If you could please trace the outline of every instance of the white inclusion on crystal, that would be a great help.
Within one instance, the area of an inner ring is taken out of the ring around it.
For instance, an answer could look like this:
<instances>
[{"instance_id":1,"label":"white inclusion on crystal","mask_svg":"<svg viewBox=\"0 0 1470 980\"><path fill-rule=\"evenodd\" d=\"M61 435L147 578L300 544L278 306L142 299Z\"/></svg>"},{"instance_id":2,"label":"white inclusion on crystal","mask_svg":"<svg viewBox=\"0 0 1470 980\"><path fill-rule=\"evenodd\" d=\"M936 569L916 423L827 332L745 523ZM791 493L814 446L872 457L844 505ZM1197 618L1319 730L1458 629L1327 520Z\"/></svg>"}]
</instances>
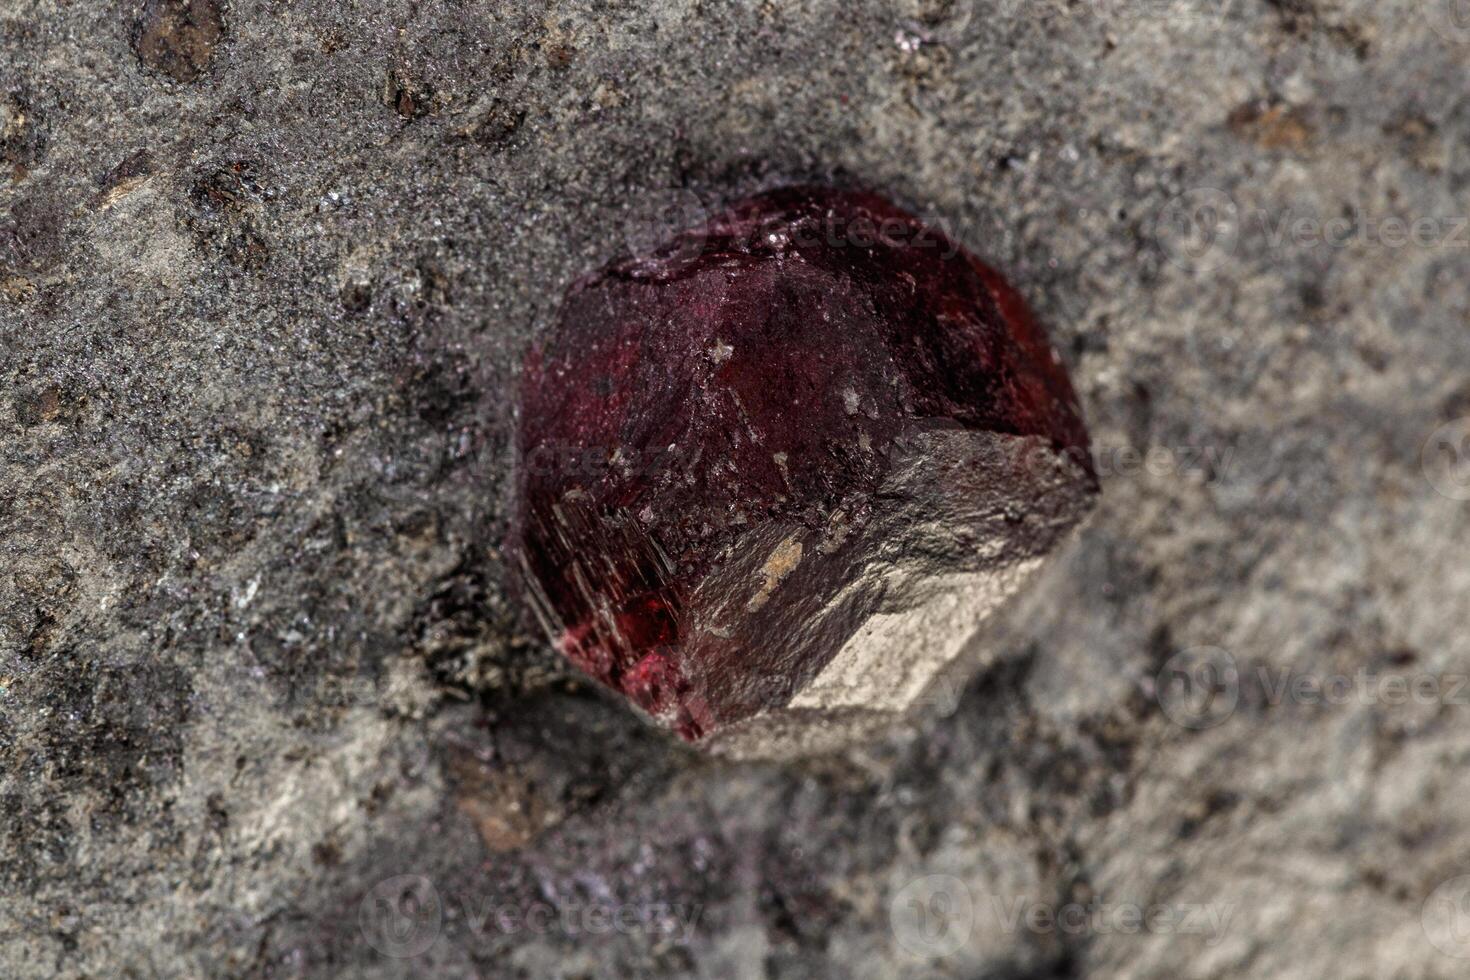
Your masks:
<instances>
[{"instance_id":1,"label":"white inclusion on crystal","mask_svg":"<svg viewBox=\"0 0 1470 980\"><path fill-rule=\"evenodd\" d=\"M859 395L852 387L843 389L842 393L846 414L853 415L857 414L859 407Z\"/></svg>"},{"instance_id":2,"label":"white inclusion on crystal","mask_svg":"<svg viewBox=\"0 0 1470 980\"><path fill-rule=\"evenodd\" d=\"M663 578L668 579L674 573L674 565L661 544L654 535L649 535L648 541L660 568Z\"/></svg>"},{"instance_id":3,"label":"white inclusion on crystal","mask_svg":"<svg viewBox=\"0 0 1470 980\"><path fill-rule=\"evenodd\" d=\"M739 413L741 422L749 438L752 443L759 443L761 437L751 422L749 414L737 392L732 387L729 392Z\"/></svg>"},{"instance_id":4,"label":"white inclusion on crystal","mask_svg":"<svg viewBox=\"0 0 1470 980\"><path fill-rule=\"evenodd\" d=\"M733 354L733 348L720 339L716 338L714 345L708 352L715 365L719 365L724 363L730 359Z\"/></svg>"}]
</instances>

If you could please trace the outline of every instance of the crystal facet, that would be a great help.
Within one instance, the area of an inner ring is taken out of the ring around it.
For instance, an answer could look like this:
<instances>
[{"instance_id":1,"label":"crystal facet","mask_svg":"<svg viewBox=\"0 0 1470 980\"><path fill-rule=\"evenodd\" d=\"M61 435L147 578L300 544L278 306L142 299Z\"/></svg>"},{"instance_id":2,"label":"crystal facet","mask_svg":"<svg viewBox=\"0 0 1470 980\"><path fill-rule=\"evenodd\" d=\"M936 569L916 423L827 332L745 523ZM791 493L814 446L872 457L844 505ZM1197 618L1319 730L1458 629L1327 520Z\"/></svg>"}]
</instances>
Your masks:
<instances>
[{"instance_id":1,"label":"crystal facet","mask_svg":"<svg viewBox=\"0 0 1470 980\"><path fill-rule=\"evenodd\" d=\"M616 262L571 286L555 330L525 360L510 545L524 594L557 647L578 666L687 739L744 754L784 754L836 745L882 724L931 692L979 626L1089 510L1097 489L1077 400L1059 359L1015 290L949 238L874 194L792 187L745 200L647 254Z\"/></svg>"}]
</instances>

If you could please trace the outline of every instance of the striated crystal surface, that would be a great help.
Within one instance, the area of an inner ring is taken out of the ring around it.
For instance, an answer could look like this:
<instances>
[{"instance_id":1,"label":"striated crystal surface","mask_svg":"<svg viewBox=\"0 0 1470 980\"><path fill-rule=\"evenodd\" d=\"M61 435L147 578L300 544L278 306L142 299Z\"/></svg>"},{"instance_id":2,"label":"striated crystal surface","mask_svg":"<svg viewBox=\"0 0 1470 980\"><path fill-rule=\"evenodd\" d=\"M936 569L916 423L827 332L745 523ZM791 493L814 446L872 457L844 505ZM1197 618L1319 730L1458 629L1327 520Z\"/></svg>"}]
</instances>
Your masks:
<instances>
[{"instance_id":1,"label":"striated crystal surface","mask_svg":"<svg viewBox=\"0 0 1470 980\"><path fill-rule=\"evenodd\" d=\"M741 754L781 754L828 747L873 730L957 677L948 671L984 619L1015 590L1088 510L1097 489L1077 400L1059 360L1018 294L1000 276L942 234L873 193L792 187L747 199L646 255L616 262L571 286L555 330L526 358L520 402L513 518L509 546L525 596L556 646L578 666L684 737Z\"/></svg>"}]
</instances>

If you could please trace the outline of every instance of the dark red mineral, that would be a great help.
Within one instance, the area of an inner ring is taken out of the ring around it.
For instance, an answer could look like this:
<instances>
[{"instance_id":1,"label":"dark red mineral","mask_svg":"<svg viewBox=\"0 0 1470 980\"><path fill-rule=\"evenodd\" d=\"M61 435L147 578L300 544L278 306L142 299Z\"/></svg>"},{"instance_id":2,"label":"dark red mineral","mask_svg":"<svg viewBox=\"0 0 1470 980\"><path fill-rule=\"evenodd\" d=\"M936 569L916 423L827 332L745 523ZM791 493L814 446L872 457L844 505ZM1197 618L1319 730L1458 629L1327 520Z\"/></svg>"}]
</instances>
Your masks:
<instances>
[{"instance_id":1,"label":"dark red mineral","mask_svg":"<svg viewBox=\"0 0 1470 980\"><path fill-rule=\"evenodd\" d=\"M615 263L571 286L557 328L526 360L520 406L514 512L509 549L528 600L552 640L570 660L688 739L758 754L826 747L871 729L929 693L981 624L1089 510L1097 488L1077 401L1060 361L1017 293L1001 277L942 234L873 194L793 187L743 201L650 254Z\"/></svg>"}]
</instances>

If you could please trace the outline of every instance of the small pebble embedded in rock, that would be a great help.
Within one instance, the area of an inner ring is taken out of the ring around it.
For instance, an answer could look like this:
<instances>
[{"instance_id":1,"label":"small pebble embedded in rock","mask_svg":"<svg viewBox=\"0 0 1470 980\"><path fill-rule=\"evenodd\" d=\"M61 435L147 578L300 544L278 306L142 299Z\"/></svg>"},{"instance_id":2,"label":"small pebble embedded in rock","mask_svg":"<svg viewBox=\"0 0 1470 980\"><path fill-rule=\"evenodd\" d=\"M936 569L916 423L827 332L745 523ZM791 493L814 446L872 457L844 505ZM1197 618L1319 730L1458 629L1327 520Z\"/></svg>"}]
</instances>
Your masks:
<instances>
[{"instance_id":1,"label":"small pebble embedded in rock","mask_svg":"<svg viewBox=\"0 0 1470 980\"><path fill-rule=\"evenodd\" d=\"M1089 511L1098 491L1077 399L1059 359L1016 290L951 239L873 193L790 187L744 200L646 254L615 262L570 287L557 325L524 363L510 552L526 600L557 647L578 666L684 737L736 755L787 755L832 748L880 731L907 710L964 680L967 641Z\"/></svg>"}]
</instances>

